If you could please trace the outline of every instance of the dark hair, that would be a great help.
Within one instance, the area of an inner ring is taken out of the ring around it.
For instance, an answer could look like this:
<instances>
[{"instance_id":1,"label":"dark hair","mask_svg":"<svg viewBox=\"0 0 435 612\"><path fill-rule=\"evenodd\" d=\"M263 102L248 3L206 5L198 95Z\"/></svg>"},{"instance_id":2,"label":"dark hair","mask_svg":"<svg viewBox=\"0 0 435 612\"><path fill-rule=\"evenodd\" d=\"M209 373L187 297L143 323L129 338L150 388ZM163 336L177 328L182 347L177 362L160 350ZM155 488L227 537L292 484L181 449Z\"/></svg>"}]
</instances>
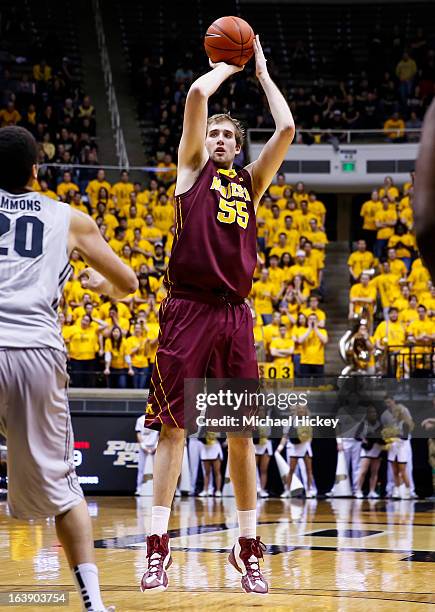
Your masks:
<instances>
[{"instance_id":1,"label":"dark hair","mask_svg":"<svg viewBox=\"0 0 435 612\"><path fill-rule=\"evenodd\" d=\"M119 350L123 341L123 337L122 330L120 327L115 325L116 326L113 326L110 333L110 338L112 343L112 347L116 350ZM121 336L117 339L114 338L113 333L115 329L119 330Z\"/></svg>"},{"instance_id":2,"label":"dark hair","mask_svg":"<svg viewBox=\"0 0 435 612\"><path fill-rule=\"evenodd\" d=\"M14 126L11 126L0 129L0 188L11 191L25 188L27 184L32 176L32 166L36 164L38 159L38 147L35 139L31 133L25 128Z\"/></svg>"}]
</instances>

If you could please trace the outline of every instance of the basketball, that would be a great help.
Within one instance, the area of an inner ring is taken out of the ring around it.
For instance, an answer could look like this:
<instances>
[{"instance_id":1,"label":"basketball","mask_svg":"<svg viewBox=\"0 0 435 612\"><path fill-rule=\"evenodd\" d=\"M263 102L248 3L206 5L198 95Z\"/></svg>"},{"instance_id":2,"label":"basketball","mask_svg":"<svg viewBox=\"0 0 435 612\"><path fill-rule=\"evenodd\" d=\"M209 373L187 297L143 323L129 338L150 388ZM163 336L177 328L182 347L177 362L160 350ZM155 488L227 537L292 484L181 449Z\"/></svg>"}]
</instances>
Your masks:
<instances>
[{"instance_id":1,"label":"basketball","mask_svg":"<svg viewBox=\"0 0 435 612\"><path fill-rule=\"evenodd\" d=\"M211 24L206 33L204 41L205 50L208 56L213 63L222 62L239 66L245 65L253 55L254 51L253 43L255 35L250 25L244 20L238 17L230 16L226 16L218 19Z\"/></svg>"}]
</instances>

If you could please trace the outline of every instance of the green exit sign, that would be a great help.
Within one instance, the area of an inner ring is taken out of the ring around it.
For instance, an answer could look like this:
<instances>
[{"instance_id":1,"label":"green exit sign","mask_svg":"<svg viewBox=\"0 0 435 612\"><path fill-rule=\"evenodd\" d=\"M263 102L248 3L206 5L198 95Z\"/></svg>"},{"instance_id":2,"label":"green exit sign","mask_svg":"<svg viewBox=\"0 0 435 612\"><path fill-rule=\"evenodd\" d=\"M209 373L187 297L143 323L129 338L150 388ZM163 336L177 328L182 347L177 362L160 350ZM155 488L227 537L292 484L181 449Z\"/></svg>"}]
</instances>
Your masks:
<instances>
[{"instance_id":1,"label":"green exit sign","mask_svg":"<svg viewBox=\"0 0 435 612\"><path fill-rule=\"evenodd\" d=\"M344 161L346 162L342 162L342 171L345 172L355 172L356 168L356 162L354 161Z\"/></svg>"}]
</instances>

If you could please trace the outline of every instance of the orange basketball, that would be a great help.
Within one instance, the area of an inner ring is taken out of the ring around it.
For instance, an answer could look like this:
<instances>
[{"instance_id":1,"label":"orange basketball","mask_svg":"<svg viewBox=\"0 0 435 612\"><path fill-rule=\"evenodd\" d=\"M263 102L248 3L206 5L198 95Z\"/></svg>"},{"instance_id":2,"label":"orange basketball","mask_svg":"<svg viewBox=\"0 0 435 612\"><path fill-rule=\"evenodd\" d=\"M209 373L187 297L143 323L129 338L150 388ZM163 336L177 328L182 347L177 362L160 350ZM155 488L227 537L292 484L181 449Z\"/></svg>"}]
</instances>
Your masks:
<instances>
[{"instance_id":1,"label":"orange basketball","mask_svg":"<svg viewBox=\"0 0 435 612\"><path fill-rule=\"evenodd\" d=\"M214 21L208 29L205 36L204 43L206 53L213 63L222 62L239 66L243 66L247 63L254 53L253 41L255 36L252 28L246 21L238 17L232 16L225 16Z\"/></svg>"}]
</instances>

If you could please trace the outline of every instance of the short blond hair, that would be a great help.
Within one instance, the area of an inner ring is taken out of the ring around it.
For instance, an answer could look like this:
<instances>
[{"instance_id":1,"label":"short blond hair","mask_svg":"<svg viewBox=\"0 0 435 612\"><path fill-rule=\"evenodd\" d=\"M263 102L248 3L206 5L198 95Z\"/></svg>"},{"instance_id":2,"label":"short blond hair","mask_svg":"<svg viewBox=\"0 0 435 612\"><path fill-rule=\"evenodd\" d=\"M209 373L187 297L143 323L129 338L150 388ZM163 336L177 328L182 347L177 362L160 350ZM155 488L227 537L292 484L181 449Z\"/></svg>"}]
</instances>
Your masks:
<instances>
[{"instance_id":1,"label":"short blond hair","mask_svg":"<svg viewBox=\"0 0 435 612\"><path fill-rule=\"evenodd\" d=\"M210 125L222 122L226 120L230 121L233 125L235 130L235 136L236 142L239 146L243 145L245 135L245 131L242 125L238 120L234 118L228 113L221 113L210 116L207 121L207 132L208 132Z\"/></svg>"}]
</instances>

